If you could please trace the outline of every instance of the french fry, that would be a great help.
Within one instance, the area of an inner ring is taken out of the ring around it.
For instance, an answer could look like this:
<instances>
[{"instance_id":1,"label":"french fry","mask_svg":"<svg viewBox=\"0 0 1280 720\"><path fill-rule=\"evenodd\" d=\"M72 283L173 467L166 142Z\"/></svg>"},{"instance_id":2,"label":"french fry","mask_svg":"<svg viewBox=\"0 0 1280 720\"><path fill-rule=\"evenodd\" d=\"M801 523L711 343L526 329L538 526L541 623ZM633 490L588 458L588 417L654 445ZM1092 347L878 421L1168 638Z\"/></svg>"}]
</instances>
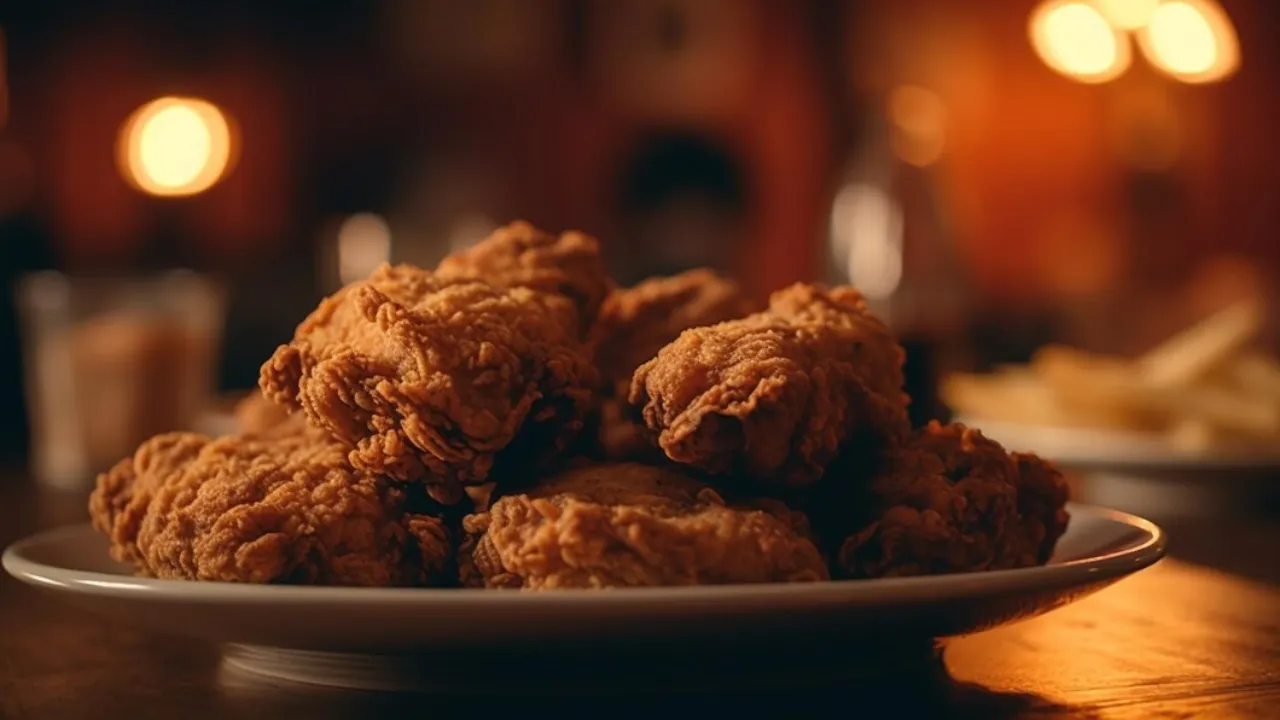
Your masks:
<instances>
[{"instance_id":1,"label":"french fry","mask_svg":"<svg viewBox=\"0 0 1280 720\"><path fill-rule=\"evenodd\" d=\"M1046 391L1037 385L1034 378L1014 377L1002 374L982 375L954 374L947 377L940 383L939 392L941 399L953 410L961 414L1008 422L1036 423L1044 421L1043 415L1052 412L1045 409Z\"/></svg>"},{"instance_id":2,"label":"french fry","mask_svg":"<svg viewBox=\"0 0 1280 720\"><path fill-rule=\"evenodd\" d=\"M1160 387L1177 387L1199 380L1230 357L1238 353L1255 338L1262 324L1262 309L1257 301L1248 301L1236 305L1186 329L1163 342L1136 360L1134 365L1145 384Z\"/></svg>"},{"instance_id":3,"label":"french fry","mask_svg":"<svg viewBox=\"0 0 1280 720\"><path fill-rule=\"evenodd\" d=\"M1121 359L1087 352L1064 346L1048 345L1036 352L1030 365L1033 371L1051 385L1059 386L1066 390L1087 390L1093 387L1111 388L1132 384L1137 378L1127 362Z\"/></svg>"},{"instance_id":4,"label":"french fry","mask_svg":"<svg viewBox=\"0 0 1280 720\"><path fill-rule=\"evenodd\" d=\"M1170 429L1167 435L1170 445L1177 451L1190 454L1204 453L1224 444L1228 441L1222 431L1202 419L1196 418L1188 418L1176 422Z\"/></svg>"},{"instance_id":5,"label":"french fry","mask_svg":"<svg viewBox=\"0 0 1280 720\"><path fill-rule=\"evenodd\" d=\"M1142 430L1151 428L1152 424L1143 405L1141 392L1135 374L1129 364L1120 359L1086 352L1061 346L1047 346L1035 354L1031 367L1052 391L1055 401L1062 409L1078 418L1072 425L1085 425L1110 429Z\"/></svg>"},{"instance_id":6,"label":"french fry","mask_svg":"<svg viewBox=\"0 0 1280 720\"><path fill-rule=\"evenodd\" d=\"M940 397L952 410L963 415L997 421L1038 425L1058 425L1070 419L1056 404L1049 389L1026 369L983 375L952 374L943 379L939 388Z\"/></svg>"},{"instance_id":7,"label":"french fry","mask_svg":"<svg viewBox=\"0 0 1280 720\"><path fill-rule=\"evenodd\" d=\"M1221 376L1234 386L1275 399L1280 402L1280 364L1275 359L1252 351L1233 359L1223 370Z\"/></svg>"},{"instance_id":8,"label":"french fry","mask_svg":"<svg viewBox=\"0 0 1280 720\"><path fill-rule=\"evenodd\" d=\"M1138 431L1164 435L1172 451L1201 454L1215 448L1280 442L1280 361L1247 349L1258 332L1262 313L1256 302L1239 304L1174 336L1134 361L1055 345L1043 347L1026 366L1003 367L989 375L952 375L941 383L942 398L956 411L974 418L1034 425Z\"/></svg>"},{"instance_id":9,"label":"french fry","mask_svg":"<svg viewBox=\"0 0 1280 720\"><path fill-rule=\"evenodd\" d=\"M1228 431L1259 438L1280 436L1280 405L1270 399L1245 392L1211 386L1197 385L1170 389L1145 388L1140 393L1140 401L1153 411L1164 414L1174 424L1181 419L1196 418Z\"/></svg>"}]
</instances>

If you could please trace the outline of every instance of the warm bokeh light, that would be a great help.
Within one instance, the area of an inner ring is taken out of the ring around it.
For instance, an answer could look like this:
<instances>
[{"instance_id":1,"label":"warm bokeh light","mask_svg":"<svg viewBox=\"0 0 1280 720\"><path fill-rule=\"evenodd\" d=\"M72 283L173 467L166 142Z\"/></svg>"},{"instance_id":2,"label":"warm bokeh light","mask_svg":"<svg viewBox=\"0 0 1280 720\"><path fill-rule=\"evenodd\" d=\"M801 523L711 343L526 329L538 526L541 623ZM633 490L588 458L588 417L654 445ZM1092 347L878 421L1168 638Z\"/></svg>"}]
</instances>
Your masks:
<instances>
[{"instance_id":1,"label":"warm bokeh light","mask_svg":"<svg viewBox=\"0 0 1280 720\"><path fill-rule=\"evenodd\" d=\"M1093 0L1113 27L1128 30L1136 30L1147 26L1161 0Z\"/></svg>"},{"instance_id":2,"label":"warm bokeh light","mask_svg":"<svg viewBox=\"0 0 1280 720\"><path fill-rule=\"evenodd\" d=\"M896 155L906 163L920 167L931 165L941 157L944 146L945 130L945 105L938 93L919 86L899 86L889 95L888 114L893 127L892 145Z\"/></svg>"},{"instance_id":3,"label":"warm bokeh light","mask_svg":"<svg viewBox=\"0 0 1280 720\"><path fill-rule=\"evenodd\" d=\"M1148 60L1159 69L1184 82L1197 83L1213 82L1227 77L1239 67L1240 59L1238 39L1232 23L1221 6L1208 0L1175 0L1162 4L1157 8L1148 26L1138 34L1140 46Z\"/></svg>"},{"instance_id":4,"label":"warm bokeh light","mask_svg":"<svg viewBox=\"0 0 1280 720\"><path fill-rule=\"evenodd\" d=\"M1125 37L1112 27L1097 8L1085 2L1060 1L1044 3L1033 12L1029 27L1033 47L1044 62L1057 72L1082 82L1099 83L1114 79L1126 70L1131 60L1129 46Z\"/></svg>"},{"instance_id":5,"label":"warm bokeh light","mask_svg":"<svg viewBox=\"0 0 1280 720\"><path fill-rule=\"evenodd\" d=\"M159 196L188 196L207 190L228 171L232 156L233 137L228 120L218 108L205 101L192 98L164 97L147 104L130 116L121 129L118 151L122 172L128 181L142 191Z\"/></svg>"},{"instance_id":6,"label":"warm bokeh light","mask_svg":"<svg viewBox=\"0 0 1280 720\"><path fill-rule=\"evenodd\" d=\"M902 208L884 189L861 183L847 186L838 193L833 206L831 221L831 248L835 261L846 272L849 282L857 287L870 300L875 301L888 299L901 283L903 271L903 232L904 222Z\"/></svg>"},{"instance_id":7,"label":"warm bokeh light","mask_svg":"<svg viewBox=\"0 0 1280 720\"><path fill-rule=\"evenodd\" d=\"M339 278L343 285L365 278L380 265L389 260L391 249L391 230L385 219L373 213L357 213L345 219L339 227L337 234L337 261Z\"/></svg>"}]
</instances>

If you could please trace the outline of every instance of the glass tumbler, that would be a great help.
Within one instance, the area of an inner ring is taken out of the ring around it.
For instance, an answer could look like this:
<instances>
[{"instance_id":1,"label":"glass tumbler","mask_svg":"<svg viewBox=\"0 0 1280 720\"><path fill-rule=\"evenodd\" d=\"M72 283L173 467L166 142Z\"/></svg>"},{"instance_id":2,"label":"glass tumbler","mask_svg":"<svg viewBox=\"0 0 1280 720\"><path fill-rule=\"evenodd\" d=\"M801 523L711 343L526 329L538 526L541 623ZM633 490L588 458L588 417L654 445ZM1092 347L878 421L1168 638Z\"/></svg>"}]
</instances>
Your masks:
<instances>
[{"instance_id":1,"label":"glass tumbler","mask_svg":"<svg viewBox=\"0 0 1280 720\"><path fill-rule=\"evenodd\" d=\"M30 425L32 471L40 482L73 490L90 487L93 476L131 454L140 442L157 433L189 429L209 401L216 383L216 368L222 337L225 301L221 288L208 278L192 272L174 271L143 277L121 278L78 278L48 271L24 277L17 287L25 372L25 387Z\"/></svg>"}]
</instances>

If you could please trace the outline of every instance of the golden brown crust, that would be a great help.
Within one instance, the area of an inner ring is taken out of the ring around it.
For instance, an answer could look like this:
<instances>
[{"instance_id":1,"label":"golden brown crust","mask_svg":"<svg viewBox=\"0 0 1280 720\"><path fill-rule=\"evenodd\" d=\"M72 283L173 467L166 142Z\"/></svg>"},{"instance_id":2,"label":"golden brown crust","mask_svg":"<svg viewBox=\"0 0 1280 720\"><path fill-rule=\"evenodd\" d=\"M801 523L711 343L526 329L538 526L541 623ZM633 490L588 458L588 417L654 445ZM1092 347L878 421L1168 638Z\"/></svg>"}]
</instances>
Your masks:
<instances>
[{"instance_id":1,"label":"golden brown crust","mask_svg":"<svg viewBox=\"0 0 1280 720\"><path fill-rule=\"evenodd\" d=\"M462 584L475 587L539 589L815 581L828 579L825 563L815 544L806 536L804 519L780 504L758 507L729 505L706 485L680 472L633 464L604 464L577 468L550 479L523 494L508 495L495 502L489 512L470 515L462 521L466 536L458 559Z\"/></svg>"},{"instance_id":2,"label":"golden brown crust","mask_svg":"<svg viewBox=\"0 0 1280 720\"><path fill-rule=\"evenodd\" d=\"M278 404L267 397L257 388L236 403L233 411L238 433L265 434L273 433L288 434L305 431L306 426L305 415L299 412L291 412L289 406Z\"/></svg>"},{"instance_id":3,"label":"golden brown crust","mask_svg":"<svg viewBox=\"0 0 1280 720\"><path fill-rule=\"evenodd\" d=\"M826 289L798 284L774 294L767 311L720 324L687 330L634 373L629 401L643 406L644 419L670 460L766 488L804 487L815 483L827 469L860 435L870 434L889 442L908 431L902 373L903 351L880 321L870 315L860 295L851 288Z\"/></svg>"},{"instance_id":4,"label":"golden brown crust","mask_svg":"<svg viewBox=\"0 0 1280 720\"><path fill-rule=\"evenodd\" d=\"M541 231L525 221L516 221L498 230L471 248L451 254L442 261L436 271L439 277L452 280L465 279L481 280L500 287L524 287L544 294L562 296L572 301L576 314L575 326L582 335L595 323L601 307L613 284L605 269L598 242L593 238L578 231L567 231L557 236Z\"/></svg>"},{"instance_id":5,"label":"golden brown crust","mask_svg":"<svg viewBox=\"0 0 1280 720\"><path fill-rule=\"evenodd\" d=\"M843 541L836 560L836 573L848 577L875 577L932 574L1016 568L1045 564L1067 526L1067 485L1062 475L1044 461L1029 455L1011 454L976 430L956 424L944 425L934 422L889 456L886 468L872 482L860 509L874 518Z\"/></svg>"},{"instance_id":6,"label":"golden brown crust","mask_svg":"<svg viewBox=\"0 0 1280 720\"><path fill-rule=\"evenodd\" d=\"M656 462L663 458L638 409L629 406L627 399L632 376L637 367L654 357L662 347L674 340L685 330L744 316L757 309L737 284L708 269L695 269L674 276L652 278L630 288L615 291L606 300L591 337L601 378L600 403L592 418L591 436L597 444L592 453L606 460Z\"/></svg>"},{"instance_id":7,"label":"golden brown crust","mask_svg":"<svg viewBox=\"0 0 1280 720\"><path fill-rule=\"evenodd\" d=\"M236 582L374 586L436 584L446 582L453 557L451 534L441 518L411 510L405 491L383 479L355 471L348 464L345 447L304 434L282 437L244 435L215 439L188 433L170 433L147 440L134 455L100 477L89 506L95 527L109 535L113 558L135 564L143 574L163 578Z\"/></svg>"},{"instance_id":8,"label":"golden brown crust","mask_svg":"<svg viewBox=\"0 0 1280 720\"><path fill-rule=\"evenodd\" d=\"M438 501L453 505L463 497L462 486L486 481L501 453L513 464L534 464L559 451L580 429L597 380L585 349L544 295L524 288L500 289L480 282L447 280L410 266L383 266L364 281L348 286L326 300L300 325L292 342L278 349L262 368L260 387L273 401L302 409L312 424L352 447L351 463L359 469L407 481L423 480Z\"/></svg>"},{"instance_id":9,"label":"golden brown crust","mask_svg":"<svg viewBox=\"0 0 1280 720\"><path fill-rule=\"evenodd\" d=\"M614 292L606 300L598 322L592 333L596 350L596 359L603 381L610 386L618 385L617 396L626 397L634 371L687 329L706 326L748 315L758 309L736 283L708 269L700 268L672 276L651 278L632 287Z\"/></svg>"},{"instance_id":10,"label":"golden brown crust","mask_svg":"<svg viewBox=\"0 0 1280 720\"><path fill-rule=\"evenodd\" d=\"M136 563L140 560L137 538L154 494L165 478L177 473L179 469L196 457L208 440L202 436L186 433L170 433L154 437L142 444L131 458L123 459L105 473L98 476L95 491L90 495L89 510L93 527L109 537L112 557L119 561Z\"/></svg>"}]
</instances>

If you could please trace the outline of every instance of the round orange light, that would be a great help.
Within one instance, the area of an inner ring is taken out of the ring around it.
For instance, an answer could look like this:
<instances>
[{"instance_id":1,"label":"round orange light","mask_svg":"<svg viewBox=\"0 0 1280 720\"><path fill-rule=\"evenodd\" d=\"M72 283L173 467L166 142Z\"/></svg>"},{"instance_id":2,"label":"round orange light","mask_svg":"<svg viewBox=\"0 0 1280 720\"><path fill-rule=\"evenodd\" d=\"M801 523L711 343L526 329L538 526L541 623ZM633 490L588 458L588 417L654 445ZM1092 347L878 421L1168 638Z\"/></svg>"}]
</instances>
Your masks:
<instances>
[{"instance_id":1,"label":"round orange light","mask_svg":"<svg viewBox=\"0 0 1280 720\"><path fill-rule=\"evenodd\" d=\"M1221 6L1208 0L1173 0L1162 4L1156 10L1147 27L1138 34L1139 44L1144 54L1153 65L1177 79L1189 83L1205 83L1220 80L1232 74L1240 65L1239 43L1234 27Z\"/></svg>"},{"instance_id":2,"label":"round orange light","mask_svg":"<svg viewBox=\"0 0 1280 720\"><path fill-rule=\"evenodd\" d=\"M1111 26L1106 18L1094 5L1084 2L1060 0L1041 4L1032 14L1029 25L1029 32L1033 48L1045 63L1056 72L1085 83L1102 83L1116 78L1127 69L1131 61L1131 53L1126 37Z\"/></svg>"},{"instance_id":3,"label":"round orange light","mask_svg":"<svg viewBox=\"0 0 1280 720\"><path fill-rule=\"evenodd\" d=\"M1127 30L1134 30L1147 26L1161 0L1093 0L1111 24L1115 27Z\"/></svg>"},{"instance_id":4,"label":"round orange light","mask_svg":"<svg viewBox=\"0 0 1280 720\"><path fill-rule=\"evenodd\" d=\"M233 139L232 128L225 115L213 104L196 98L163 97L145 105L130 116L122 126L118 143L118 158L122 174L134 187L149 194L160 196L190 196L207 190L229 171L233 153Z\"/></svg>"}]
</instances>

